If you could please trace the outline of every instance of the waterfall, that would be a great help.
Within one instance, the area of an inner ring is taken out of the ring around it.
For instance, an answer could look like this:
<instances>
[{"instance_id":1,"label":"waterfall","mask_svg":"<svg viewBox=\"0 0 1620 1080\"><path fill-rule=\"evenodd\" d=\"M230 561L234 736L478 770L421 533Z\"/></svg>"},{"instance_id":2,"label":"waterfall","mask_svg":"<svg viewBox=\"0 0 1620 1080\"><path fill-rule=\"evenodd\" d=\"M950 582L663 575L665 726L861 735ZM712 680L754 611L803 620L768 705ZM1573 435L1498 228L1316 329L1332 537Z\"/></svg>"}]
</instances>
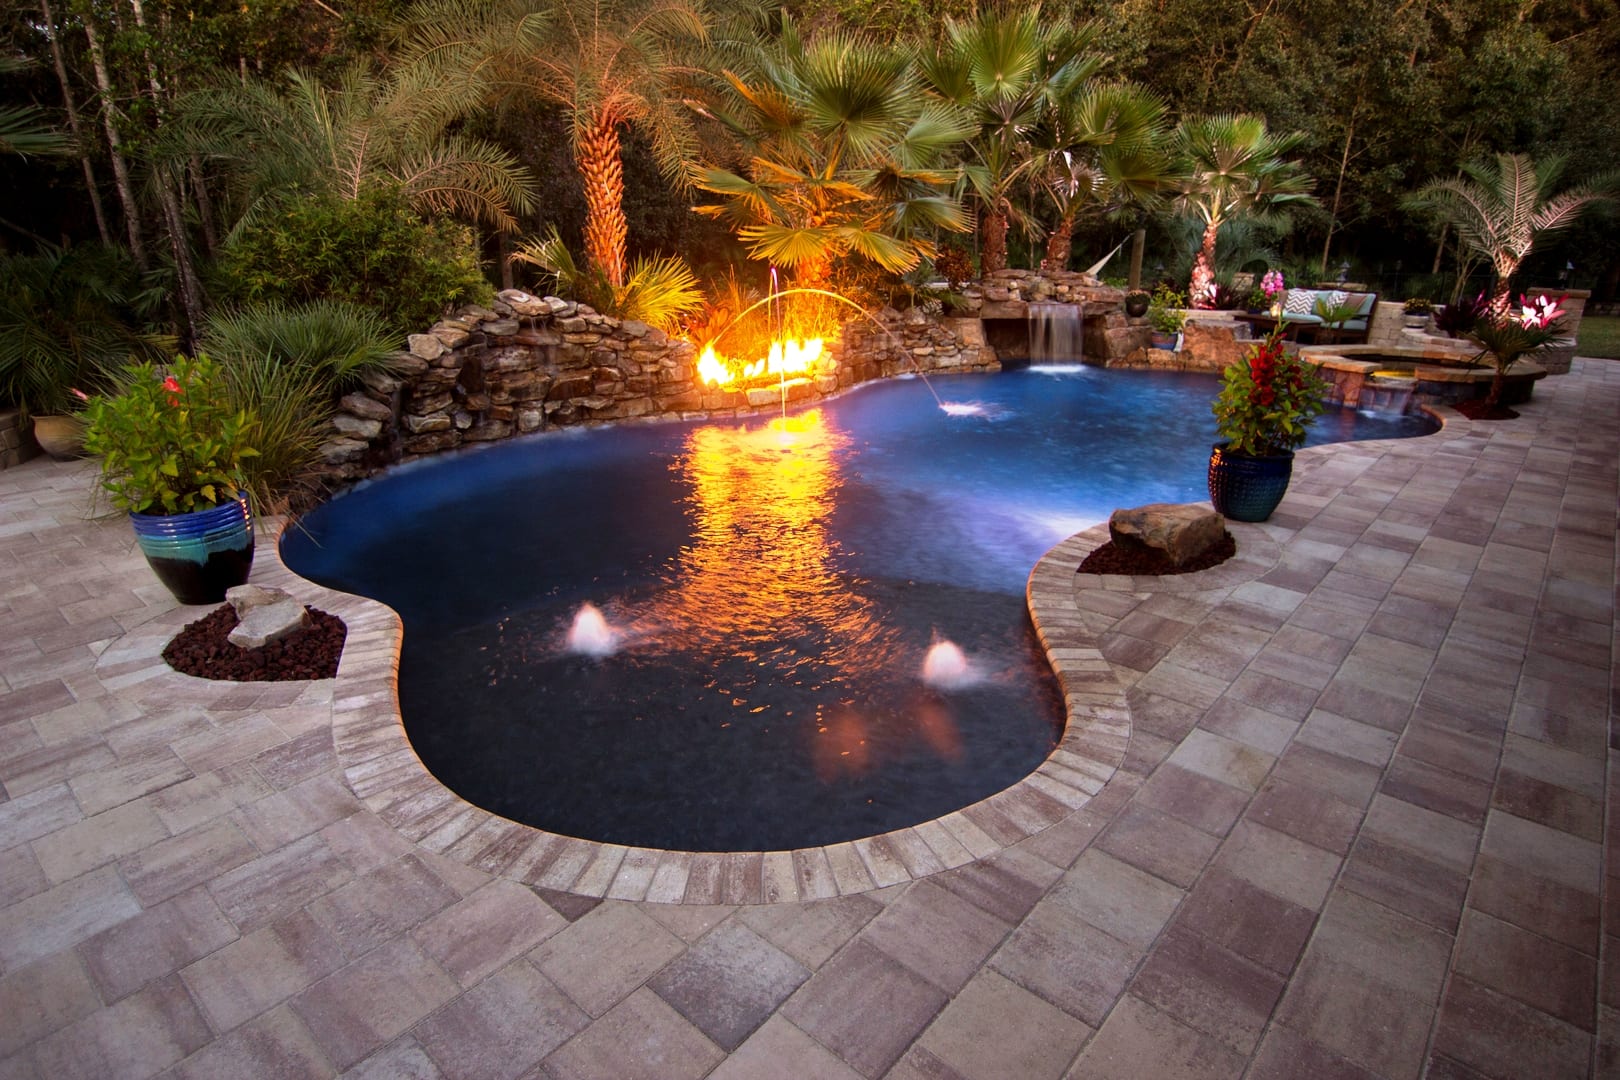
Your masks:
<instances>
[{"instance_id":1,"label":"waterfall","mask_svg":"<svg viewBox=\"0 0 1620 1080\"><path fill-rule=\"evenodd\" d=\"M1063 303L1029 303L1028 310L1030 341L1029 356L1032 365L1051 364L1075 364L1081 362L1083 355L1082 323L1080 305Z\"/></svg>"}]
</instances>

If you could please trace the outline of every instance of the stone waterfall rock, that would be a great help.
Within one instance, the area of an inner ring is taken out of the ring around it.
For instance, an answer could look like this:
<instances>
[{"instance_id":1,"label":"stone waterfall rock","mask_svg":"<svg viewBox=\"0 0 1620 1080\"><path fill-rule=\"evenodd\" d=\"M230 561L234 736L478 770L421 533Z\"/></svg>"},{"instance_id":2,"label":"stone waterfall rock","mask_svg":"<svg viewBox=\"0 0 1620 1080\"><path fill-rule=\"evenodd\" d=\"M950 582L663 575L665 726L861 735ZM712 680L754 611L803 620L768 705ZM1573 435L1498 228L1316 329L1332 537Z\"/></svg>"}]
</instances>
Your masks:
<instances>
[{"instance_id":1,"label":"stone waterfall rock","mask_svg":"<svg viewBox=\"0 0 1620 1080\"><path fill-rule=\"evenodd\" d=\"M1150 550L1162 552L1176 564L1180 565L1197 556L1221 540L1225 532L1225 521L1219 513L1196 504L1176 504L1156 503L1136 508L1116 510L1110 517L1109 529L1112 542L1121 549Z\"/></svg>"}]
</instances>

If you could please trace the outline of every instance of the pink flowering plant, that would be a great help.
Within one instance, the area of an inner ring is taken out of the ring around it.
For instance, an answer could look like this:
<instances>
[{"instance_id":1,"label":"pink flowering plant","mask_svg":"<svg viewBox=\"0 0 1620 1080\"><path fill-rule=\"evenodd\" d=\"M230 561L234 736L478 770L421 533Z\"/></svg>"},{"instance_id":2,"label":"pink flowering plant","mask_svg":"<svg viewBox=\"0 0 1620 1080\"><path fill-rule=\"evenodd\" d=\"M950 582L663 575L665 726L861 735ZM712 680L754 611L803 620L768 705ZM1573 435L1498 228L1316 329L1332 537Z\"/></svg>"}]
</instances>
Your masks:
<instances>
[{"instance_id":1,"label":"pink flowering plant","mask_svg":"<svg viewBox=\"0 0 1620 1080\"><path fill-rule=\"evenodd\" d=\"M1314 367L1285 349L1281 327L1252 347L1246 360L1228 366L1223 374L1223 387L1211 407L1216 417L1219 437L1227 443L1227 451L1255 457L1278 455L1304 445L1309 423L1323 411L1326 387Z\"/></svg>"},{"instance_id":2,"label":"pink flowering plant","mask_svg":"<svg viewBox=\"0 0 1620 1080\"><path fill-rule=\"evenodd\" d=\"M1286 289L1283 275L1281 271L1273 269L1266 272L1261 281L1261 290L1268 300L1276 300Z\"/></svg>"},{"instance_id":3,"label":"pink flowering plant","mask_svg":"<svg viewBox=\"0 0 1620 1080\"><path fill-rule=\"evenodd\" d=\"M1466 335L1482 348L1474 358L1475 363L1489 356L1497 369L1487 400L1489 406L1498 406L1507 371L1523 356L1539 352L1564 335L1562 305L1568 296L1553 300L1542 294L1532 301L1521 295L1518 311L1510 306L1503 310L1486 310Z\"/></svg>"},{"instance_id":4,"label":"pink flowering plant","mask_svg":"<svg viewBox=\"0 0 1620 1080\"><path fill-rule=\"evenodd\" d=\"M177 358L163 370L148 363L127 368L120 393L89 398L85 411L87 421L86 450L101 457L102 483L116 506L134 513L166 515L205 509L238 497L244 488L243 461L258 454L251 444L259 423L252 411L233 408L219 366L202 354L195 359Z\"/></svg>"}]
</instances>

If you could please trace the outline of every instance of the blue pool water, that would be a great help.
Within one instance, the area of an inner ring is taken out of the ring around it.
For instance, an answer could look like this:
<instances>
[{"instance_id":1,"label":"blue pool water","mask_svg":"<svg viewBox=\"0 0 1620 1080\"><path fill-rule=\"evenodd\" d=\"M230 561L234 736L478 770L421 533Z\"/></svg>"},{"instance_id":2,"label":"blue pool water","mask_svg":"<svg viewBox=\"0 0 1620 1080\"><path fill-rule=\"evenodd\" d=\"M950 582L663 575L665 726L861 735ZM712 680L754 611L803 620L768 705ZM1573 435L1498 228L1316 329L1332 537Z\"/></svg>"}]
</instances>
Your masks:
<instances>
[{"instance_id":1,"label":"blue pool water","mask_svg":"<svg viewBox=\"0 0 1620 1080\"><path fill-rule=\"evenodd\" d=\"M1033 770L1053 748L1063 718L1060 697L1028 624L1022 587L1043 551L1122 506L1204 500L1216 378L1189 374L1042 369L873 384L788 419L642 425L544 435L401 468L315 510L282 540L285 562L305 577L389 603L406 623L399 691L406 730L428 769L469 801L519 821L585 839L690 850L768 850L838 842L928 820L1003 789ZM1427 419L1378 420L1336 409L1314 425L1312 442L1414 435L1434 430ZM583 603L599 606L618 638L613 654L593 659L567 650L569 625ZM968 657L967 678L943 687L920 677L931 643L953 641Z\"/></svg>"}]
</instances>

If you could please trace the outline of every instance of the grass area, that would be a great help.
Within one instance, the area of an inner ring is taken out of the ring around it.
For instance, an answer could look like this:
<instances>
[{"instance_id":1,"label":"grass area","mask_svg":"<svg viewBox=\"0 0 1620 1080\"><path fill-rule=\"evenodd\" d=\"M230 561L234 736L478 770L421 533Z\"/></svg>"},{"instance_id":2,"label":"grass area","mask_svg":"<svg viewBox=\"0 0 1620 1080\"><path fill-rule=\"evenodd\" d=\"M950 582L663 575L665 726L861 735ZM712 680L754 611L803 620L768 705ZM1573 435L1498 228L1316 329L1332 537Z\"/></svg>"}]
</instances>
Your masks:
<instances>
[{"instance_id":1,"label":"grass area","mask_svg":"<svg viewBox=\"0 0 1620 1080\"><path fill-rule=\"evenodd\" d=\"M1599 317L1584 316L1578 329L1577 355L1581 356L1620 359L1620 317L1615 316Z\"/></svg>"}]
</instances>

